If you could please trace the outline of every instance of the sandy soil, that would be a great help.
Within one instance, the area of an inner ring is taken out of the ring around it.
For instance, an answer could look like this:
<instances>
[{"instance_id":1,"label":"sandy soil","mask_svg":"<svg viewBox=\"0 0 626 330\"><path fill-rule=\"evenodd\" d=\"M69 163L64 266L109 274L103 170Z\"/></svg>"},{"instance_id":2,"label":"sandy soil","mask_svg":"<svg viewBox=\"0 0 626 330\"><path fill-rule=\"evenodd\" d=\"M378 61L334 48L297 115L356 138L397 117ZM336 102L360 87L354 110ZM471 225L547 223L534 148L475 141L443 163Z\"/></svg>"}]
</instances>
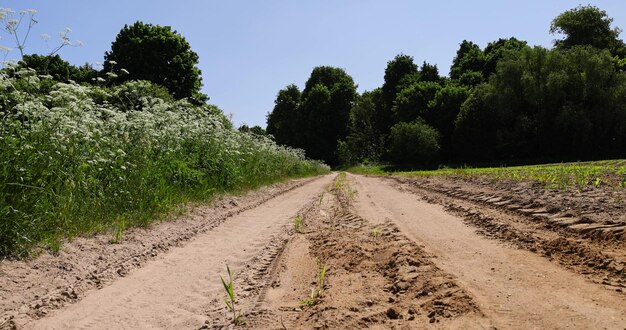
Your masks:
<instances>
[{"instance_id":1,"label":"sandy soil","mask_svg":"<svg viewBox=\"0 0 626 330\"><path fill-rule=\"evenodd\" d=\"M241 328L246 329L313 329L356 328L391 329L437 328L480 329L511 328L626 329L625 261L626 249L617 215L623 208L617 200L603 208L605 200L544 191L534 186L497 185L452 179L420 179L330 175L314 179L294 181L259 190L240 197L229 197L208 206L200 207L177 220L129 232L121 244L109 244L109 237L83 238L67 244L59 255L44 254L33 260L0 262L0 329L132 328L203 329ZM237 306L246 324L234 326L223 299L225 295L219 276L226 276L226 264L234 271ZM297 215L305 225L296 231L293 223ZM323 268L327 269L322 281L320 275Z\"/></svg>"}]
</instances>

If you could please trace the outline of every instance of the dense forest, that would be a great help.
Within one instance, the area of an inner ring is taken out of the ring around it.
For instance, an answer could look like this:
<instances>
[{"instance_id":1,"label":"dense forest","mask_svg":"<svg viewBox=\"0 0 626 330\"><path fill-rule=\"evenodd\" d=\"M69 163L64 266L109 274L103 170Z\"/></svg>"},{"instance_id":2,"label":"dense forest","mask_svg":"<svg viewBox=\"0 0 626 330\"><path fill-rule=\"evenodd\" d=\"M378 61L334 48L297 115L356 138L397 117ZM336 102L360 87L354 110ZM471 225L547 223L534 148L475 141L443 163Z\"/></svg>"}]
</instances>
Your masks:
<instances>
[{"instance_id":1,"label":"dense forest","mask_svg":"<svg viewBox=\"0 0 626 330\"><path fill-rule=\"evenodd\" d=\"M461 41L448 76L441 75L437 66L428 63L416 64L410 55L400 54L386 64L383 86L358 95L355 83L348 73L339 68L324 66L314 68L302 91L296 85L290 85L279 91L273 109L267 116L267 133L272 135L277 143L304 149L309 157L323 160L332 165L366 163L387 163L416 167L485 162L558 161L621 157L626 156L626 46L619 36L621 29L612 26L612 19L602 9L589 5L574 8L559 15L550 23L549 32L559 37L550 50L513 37L500 39L489 43L483 48L468 40Z\"/></svg>"}]
</instances>

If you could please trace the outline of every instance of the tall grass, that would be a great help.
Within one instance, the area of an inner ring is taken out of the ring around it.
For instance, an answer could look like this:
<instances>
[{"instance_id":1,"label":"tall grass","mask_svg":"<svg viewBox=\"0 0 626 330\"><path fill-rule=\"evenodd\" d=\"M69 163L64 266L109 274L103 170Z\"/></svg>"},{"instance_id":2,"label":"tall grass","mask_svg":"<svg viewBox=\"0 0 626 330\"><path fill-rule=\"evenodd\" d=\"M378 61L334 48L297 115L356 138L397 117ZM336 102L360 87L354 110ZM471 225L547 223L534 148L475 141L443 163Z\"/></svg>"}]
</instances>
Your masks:
<instances>
[{"instance_id":1,"label":"tall grass","mask_svg":"<svg viewBox=\"0 0 626 330\"><path fill-rule=\"evenodd\" d=\"M0 74L0 256L24 256L37 246L57 246L62 238L105 231L121 226L145 226L180 203L206 200L218 193L256 187L286 178L319 174L328 171L328 167L318 162L306 160L302 151L278 146L269 139L234 131L219 110L209 106L194 106L185 101L168 101L158 98L142 96L142 92L154 87L146 82L131 82L116 89L57 83L35 76L30 70L21 70L10 75ZM126 92L120 96L120 88Z\"/></svg>"}]
</instances>

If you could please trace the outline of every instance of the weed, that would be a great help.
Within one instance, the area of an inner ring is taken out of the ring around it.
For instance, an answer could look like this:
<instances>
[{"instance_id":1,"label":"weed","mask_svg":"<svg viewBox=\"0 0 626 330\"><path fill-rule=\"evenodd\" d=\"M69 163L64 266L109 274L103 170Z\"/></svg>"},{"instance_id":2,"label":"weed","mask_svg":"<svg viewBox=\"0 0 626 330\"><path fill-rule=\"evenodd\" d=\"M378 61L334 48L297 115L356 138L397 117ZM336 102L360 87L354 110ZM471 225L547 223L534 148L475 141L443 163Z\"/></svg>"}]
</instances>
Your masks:
<instances>
[{"instance_id":1,"label":"weed","mask_svg":"<svg viewBox=\"0 0 626 330\"><path fill-rule=\"evenodd\" d=\"M236 302L233 284L233 277L228 265L227 264L227 269L229 281L227 283L220 274L220 278L226 292L225 303L227 307L233 314L232 319L232 324L238 325L245 324L245 320L236 310Z\"/></svg>"},{"instance_id":2,"label":"weed","mask_svg":"<svg viewBox=\"0 0 626 330\"><path fill-rule=\"evenodd\" d=\"M299 214L294 218L294 229L296 233L300 233L300 234L304 233L305 225L303 217Z\"/></svg>"},{"instance_id":3,"label":"weed","mask_svg":"<svg viewBox=\"0 0 626 330\"><path fill-rule=\"evenodd\" d=\"M371 232L371 236L375 237L375 238L380 236L384 230L384 227L382 226L378 226L374 228L373 228Z\"/></svg>"},{"instance_id":4,"label":"weed","mask_svg":"<svg viewBox=\"0 0 626 330\"><path fill-rule=\"evenodd\" d=\"M325 279L326 273L328 269L326 263L320 264L317 276L317 286L311 289L311 293L308 298L300 302L301 305L306 306L312 306L317 304L323 295L325 283Z\"/></svg>"},{"instance_id":5,"label":"weed","mask_svg":"<svg viewBox=\"0 0 626 330\"><path fill-rule=\"evenodd\" d=\"M116 225L115 232L113 239L112 238L111 243L119 243L122 241L124 232L126 228L126 222L124 218L123 217L118 220L118 221Z\"/></svg>"}]
</instances>

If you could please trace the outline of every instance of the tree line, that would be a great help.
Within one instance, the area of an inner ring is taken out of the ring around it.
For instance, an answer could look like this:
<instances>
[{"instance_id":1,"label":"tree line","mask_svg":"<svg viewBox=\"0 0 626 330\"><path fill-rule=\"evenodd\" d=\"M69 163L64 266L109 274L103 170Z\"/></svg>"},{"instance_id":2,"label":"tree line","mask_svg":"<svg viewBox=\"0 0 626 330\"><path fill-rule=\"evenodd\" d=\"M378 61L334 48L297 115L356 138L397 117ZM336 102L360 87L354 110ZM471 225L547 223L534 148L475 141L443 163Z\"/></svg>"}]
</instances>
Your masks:
<instances>
[{"instance_id":1,"label":"tree line","mask_svg":"<svg viewBox=\"0 0 626 330\"><path fill-rule=\"evenodd\" d=\"M490 42L483 48L470 41L461 42L447 77L440 74L437 66L428 63L416 64L410 55L400 54L386 64L383 86L358 95L353 79L343 69L325 66L315 67L301 92L294 84L278 91L273 110L267 115L267 131L278 143L304 149L309 157L323 160L332 165L380 162L416 167L453 163L508 161L559 161L622 157L626 156L626 46L619 36L621 30L612 26L612 19L602 9L589 5L574 8L559 15L551 23L549 32L561 36L551 49L530 45L525 41L511 37Z\"/></svg>"}]
</instances>

